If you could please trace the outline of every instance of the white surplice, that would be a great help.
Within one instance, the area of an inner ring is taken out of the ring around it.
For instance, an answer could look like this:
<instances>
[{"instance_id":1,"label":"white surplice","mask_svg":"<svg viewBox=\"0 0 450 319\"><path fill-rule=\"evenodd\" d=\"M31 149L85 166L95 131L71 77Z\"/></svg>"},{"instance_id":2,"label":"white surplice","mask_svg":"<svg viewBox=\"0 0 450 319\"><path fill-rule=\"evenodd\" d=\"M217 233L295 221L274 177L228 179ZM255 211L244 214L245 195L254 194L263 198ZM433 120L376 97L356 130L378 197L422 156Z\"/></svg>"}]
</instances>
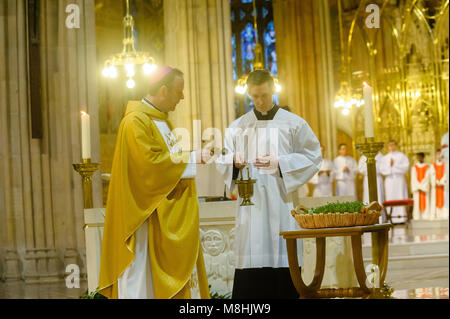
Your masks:
<instances>
[{"instance_id":1,"label":"white surplice","mask_svg":"<svg viewBox=\"0 0 450 319\"><path fill-rule=\"evenodd\" d=\"M294 192L302 185L306 183L319 169L322 161L319 142L307 122L300 117L283 109L279 109L272 120L257 120L255 113L251 111L234 121L226 131L225 142L226 155L220 156L216 161L216 167L223 176L225 184L232 190L237 186L232 178L233 170L233 153L245 153L245 158L249 163L248 167L251 177L257 181L254 185L253 206L240 206L241 198L236 201L236 221L235 244L236 268L283 267L288 267L286 241L279 235L280 231L288 231L300 229L290 212L294 207L293 202ZM252 163L257 157L269 153L276 156L280 167L272 171L257 169ZM298 240L298 256L300 266L302 262L302 241ZM244 179L247 179L247 167L244 171ZM242 136L249 136L248 141Z\"/></svg>"},{"instance_id":2,"label":"white surplice","mask_svg":"<svg viewBox=\"0 0 450 319\"><path fill-rule=\"evenodd\" d=\"M333 163L328 159L323 159L321 167L318 173L317 172L309 182L314 185L313 197L329 197L333 196L332 186L332 182L334 177L333 167Z\"/></svg>"},{"instance_id":3,"label":"white surplice","mask_svg":"<svg viewBox=\"0 0 450 319\"><path fill-rule=\"evenodd\" d=\"M334 177L336 181L336 196L353 196L356 201L356 192L355 179L358 171L358 167L355 159L349 156L342 156L340 155L334 159L333 164L334 173ZM348 167L348 171L344 171L344 167Z\"/></svg>"},{"instance_id":4,"label":"white surplice","mask_svg":"<svg viewBox=\"0 0 450 319\"><path fill-rule=\"evenodd\" d=\"M399 151L393 151L395 152L390 152L383 157L380 162L380 171L385 177L384 187L385 195L385 201L408 199L408 187L404 175L409 171L409 161L405 154ZM393 207L391 216L396 216L401 215L405 217L396 217L392 218L392 222L405 222L406 220L406 208L401 206L399 207ZM391 167L390 163L391 158L395 162Z\"/></svg>"},{"instance_id":5,"label":"white surplice","mask_svg":"<svg viewBox=\"0 0 450 319\"><path fill-rule=\"evenodd\" d=\"M411 190L413 194L414 203L413 214L413 220L425 219L427 220L434 219L430 212L432 212L430 203L431 187L433 179L435 179L434 168L433 166L426 163L417 163L411 167ZM424 177L421 181L418 180L418 176L416 166L419 168L427 167ZM420 208L420 192L426 193L423 199L425 202L425 207L422 211Z\"/></svg>"},{"instance_id":6,"label":"white surplice","mask_svg":"<svg viewBox=\"0 0 450 319\"><path fill-rule=\"evenodd\" d=\"M366 156L362 155L359 160L358 165L358 169L360 174L364 175L363 186L363 203L369 203L368 177L367 171ZM384 187L383 178L380 172L380 162L383 156L380 152L375 156L376 165L377 183L377 191L378 201L380 204L384 202Z\"/></svg>"},{"instance_id":7,"label":"white surplice","mask_svg":"<svg viewBox=\"0 0 450 319\"><path fill-rule=\"evenodd\" d=\"M155 297L150 260L148 250L148 219L136 230L135 239L135 257L133 261L122 274L118 279L118 299L154 299ZM176 144L176 140L166 121L154 118L154 122L158 128L170 152L176 154L179 150ZM188 164L182 176L182 179L196 178L196 164L195 152L191 152L191 156ZM198 287L191 287L191 298L200 298ZM151 105L145 101L141 101L150 107L155 108ZM193 272L196 273L196 266Z\"/></svg>"}]
</instances>

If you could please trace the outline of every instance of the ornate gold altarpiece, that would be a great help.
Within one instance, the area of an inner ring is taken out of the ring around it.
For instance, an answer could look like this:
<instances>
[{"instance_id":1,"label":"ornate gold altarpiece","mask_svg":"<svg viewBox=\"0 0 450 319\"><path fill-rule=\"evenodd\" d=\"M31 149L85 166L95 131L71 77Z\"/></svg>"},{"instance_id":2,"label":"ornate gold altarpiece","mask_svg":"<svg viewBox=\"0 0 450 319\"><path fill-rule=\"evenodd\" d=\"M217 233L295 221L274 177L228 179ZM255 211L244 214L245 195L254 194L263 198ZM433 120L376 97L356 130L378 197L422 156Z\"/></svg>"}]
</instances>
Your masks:
<instances>
[{"instance_id":1,"label":"ornate gold altarpiece","mask_svg":"<svg viewBox=\"0 0 450 319\"><path fill-rule=\"evenodd\" d=\"M448 131L449 57L448 37L449 33L449 1L401 0L397 2L385 0L380 1L336 0L341 2L340 16L344 31L340 41L344 48L344 55L341 68L343 72L340 80L349 83L352 93L362 95L362 82L367 81L374 89L374 122L376 141L386 142L391 139L398 141L400 149L413 161L415 152L426 152L426 161L434 161L435 151L440 145L441 136ZM364 111L361 107L352 109L353 144L364 143ZM366 12L366 6L372 3L378 4L380 16L380 28L367 28L366 19L370 12Z\"/></svg>"}]
</instances>

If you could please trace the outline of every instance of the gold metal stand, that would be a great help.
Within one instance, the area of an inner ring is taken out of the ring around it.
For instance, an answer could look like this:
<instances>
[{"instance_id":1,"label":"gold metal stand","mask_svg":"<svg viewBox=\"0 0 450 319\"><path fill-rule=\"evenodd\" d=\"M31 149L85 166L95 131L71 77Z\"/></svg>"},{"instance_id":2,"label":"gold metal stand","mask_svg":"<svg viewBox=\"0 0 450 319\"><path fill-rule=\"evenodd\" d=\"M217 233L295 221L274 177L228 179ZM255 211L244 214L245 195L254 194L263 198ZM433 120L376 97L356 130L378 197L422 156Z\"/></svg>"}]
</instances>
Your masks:
<instances>
[{"instance_id":1,"label":"gold metal stand","mask_svg":"<svg viewBox=\"0 0 450 319\"><path fill-rule=\"evenodd\" d=\"M366 138L364 143L355 145L356 149L364 155L365 155L367 159L366 163L367 167L368 182L369 196L369 202L378 201L377 185L377 181L376 164L375 157L379 151L383 148L384 144L383 142L375 142L375 138Z\"/></svg>"},{"instance_id":2,"label":"gold metal stand","mask_svg":"<svg viewBox=\"0 0 450 319\"><path fill-rule=\"evenodd\" d=\"M84 208L93 208L92 180L92 176L96 170L98 170L100 163L91 163L91 159L83 159L83 163L73 164L74 169L82 176L83 186Z\"/></svg>"},{"instance_id":3,"label":"gold metal stand","mask_svg":"<svg viewBox=\"0 0 450 319\"><path fill-rule=\"evenodd\" d=\"M383 148L384 144L383 142L375 142L375 138L365 138L365 143L357 144L355 146L357 150L366 156L367 173L369 197L369 203L376 201L378 202L377 179L376 164L375 158L379 151ZM378 265L385 263L387 263L387 260L381 260L380 256L388 256L387 252L380 252L380 240L383 242L388 240L388 238L378 238L381 235L373 231L372 236L372 263ZM381 274L379 279L380 285L379 290L374 297L378 299L381 295L385 297L392 294L392 289L384 282L387 266ZM386 247L382 249L387 249L388 244ZM388 232L386 232L386 237L387 237Z\"/></svg>"}]
</instances>

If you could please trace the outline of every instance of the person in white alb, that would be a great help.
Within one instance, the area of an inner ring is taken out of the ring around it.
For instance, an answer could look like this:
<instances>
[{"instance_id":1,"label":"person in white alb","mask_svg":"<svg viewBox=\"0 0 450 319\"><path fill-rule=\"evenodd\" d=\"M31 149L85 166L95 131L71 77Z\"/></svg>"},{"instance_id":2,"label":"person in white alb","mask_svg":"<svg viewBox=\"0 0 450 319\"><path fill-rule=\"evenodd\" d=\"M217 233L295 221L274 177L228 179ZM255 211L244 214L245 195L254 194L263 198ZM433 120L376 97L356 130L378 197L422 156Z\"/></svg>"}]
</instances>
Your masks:
<instances>
[{"instance_id":1,"label":"person in white alb","mask_svg":"<svg viewBox=\"0 0 450 319\"><path fill-rule=\"evenodd\" d=\"M397 150L398 145L396 141L392 140L388 143L389 152L382 158L380 168L381 173L385 176L384 188L385 194L385 201L408 199L408 187L404 175L408 172L410 163L405 154ZM407 220L406 208L403 206L392 207L392 222L397 223L401 223Z\"/></svg>"},{"instance_id":2,"label":"person in white alb","mask_svg":"<svg viewBox=\"0 0 450 319\"><path fill-rule=\"evenodd\" d=\"M271 74L266 70L254 70L247 77L248 93L254 104L254 109L231 123L225 132L224 152L216 161L216 166L228 188L232 190L236 187L236 180L241 169L245 179L248 171L255 181L252 200L253 206L239 206L240 199L236 202L235 242L236 264L232 295L232 299L263 298L299 298L290 276L286 244L279 231L298 230L299 226L289 213L294 207L294 195L298 188L307 183L320 168L322 159L320 151L320 144L311 128L304 119L275 105L272 98L275 93L275 86ZM302 243L300 239L297 254L300 268L302 261Z\"/></svg>"},{"instance_id":3,"label":"person in white alb","mask_svg":"<svg viewBox=\"0 0 450 319\"><path fill-rule=\"evenodd\" d=\"M325 151L323 146L321 146L322 158L323 158L321 167L318 173L317 172L309 182L314 185L313 197L329 197L333 196L332 182L333 180L333 163L329 159L325 158Z\"/></svg>"},{"instance_id":4,"label":"person in white alb","mask_svg":"<svg viewBox=\"0 0 450 319\"><path fill-rule=\"evenodd\" d=\"M367 160L366 156L362 155L359 160L358 165L358 169L360 174L364 175L363 186L363 203L369 203L368 177L367 170L367 166L366 162ZM377 186L377 191L378 201L381 205L384 201L384 191L383 178L380 172L380 161L382 160L383 156L381 152L377 152L379 153L375 157L376 164Z\"/></svg>"},{"instance_id":5,"label":"person in white alb","mask_svg":"<svg viewBox=\"0 0 450 319\"><path fill-rule=\"evenodd\" d=\"M430 202L431 187L433 179L435 178L434 170L433 166L428 164L424 162L425 157L425 153L416 153L417 161L411 168L411 190L413 194L414 203L413 214L413 219L416 220L424 219L428 220L432 219L431 212L432 212Z\"/></svg>"},{"instance_id":6,"label":"person in white alb","mask_svg":"<svg viewBox=\"0 0 450 319\"><path fill-rule=\"evenodd\" d=\"M336 181L336 196L353 196L356 201L356 192L355 179L358 172L358 168L357 163L355 159L347 155L347 145L343 143L339 145L338 150L339 156L334 159L333 164L333 174Z\"/></svg>"}]
</instances>

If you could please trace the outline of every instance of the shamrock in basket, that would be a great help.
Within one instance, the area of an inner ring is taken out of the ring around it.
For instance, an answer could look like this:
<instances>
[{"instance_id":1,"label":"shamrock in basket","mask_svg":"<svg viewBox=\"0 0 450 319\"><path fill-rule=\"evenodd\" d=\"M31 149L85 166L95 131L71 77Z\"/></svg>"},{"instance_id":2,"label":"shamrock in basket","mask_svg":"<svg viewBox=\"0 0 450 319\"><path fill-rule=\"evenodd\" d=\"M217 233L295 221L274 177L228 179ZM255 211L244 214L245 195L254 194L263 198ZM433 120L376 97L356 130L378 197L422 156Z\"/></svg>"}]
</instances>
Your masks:
<instances>
[{"instance_id":1,"label":"shamrock in basket","mask_svg":"<svg viewBox=\"0 0 450 319\"><path fill-rule=\"evenodd\" d=\"M379 203L375 201L366 206L361 202L356 201L354 202L330 203L326 205L314 208L307 208L301 205L297 206L291 213L301 227L309 229L317 228L346 227L354 226L371 225L377 223L381 214L383 208Z\"/></svg>"}]
</instances>

